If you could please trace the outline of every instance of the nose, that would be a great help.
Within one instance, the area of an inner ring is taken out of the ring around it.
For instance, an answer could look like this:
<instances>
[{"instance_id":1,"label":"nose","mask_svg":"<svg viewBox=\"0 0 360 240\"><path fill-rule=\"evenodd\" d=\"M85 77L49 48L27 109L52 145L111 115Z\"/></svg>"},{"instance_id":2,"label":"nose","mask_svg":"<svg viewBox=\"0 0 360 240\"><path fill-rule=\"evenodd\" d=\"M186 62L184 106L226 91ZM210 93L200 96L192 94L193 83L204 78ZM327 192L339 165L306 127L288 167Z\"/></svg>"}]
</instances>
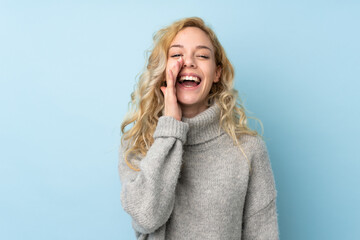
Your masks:
<instances>
[{"instance_id":1,"label":"nose","mask_svg":"<svg viewBox=\"0 0 360 240\"><path fill-rule=\"evenodd\" d=\"M184 61L183 67L187 67L194 68L196 67L195 61L194 61L193 57L189 56L187 57L183 57Z\"/></svg>"}]
</instances>

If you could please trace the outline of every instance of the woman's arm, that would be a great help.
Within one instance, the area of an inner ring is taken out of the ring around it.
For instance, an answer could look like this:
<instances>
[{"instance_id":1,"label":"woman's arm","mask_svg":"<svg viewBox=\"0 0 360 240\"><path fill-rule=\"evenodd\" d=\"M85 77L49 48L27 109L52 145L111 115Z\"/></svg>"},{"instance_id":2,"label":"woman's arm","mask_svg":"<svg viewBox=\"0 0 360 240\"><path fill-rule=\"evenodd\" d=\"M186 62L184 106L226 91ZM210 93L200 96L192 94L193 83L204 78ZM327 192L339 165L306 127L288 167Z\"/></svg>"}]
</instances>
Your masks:
<instances>
[{"instance_id":1,"label":"woman's arm","mask_svg":"<svg viewBox=\"0 0 360 240\"><path fill-rule=\"evenodd\" d=\"M121 195L121 201L124 209L132 218L135 231L146 234L154 231L166 223L172 212L175 199L175 190L179 175L182 161L183 145L186 139L186 135L188 130L188 124L177 120L172 117L164 116L159 118L158 124L154 134L154 142L143 159L139 163L140 171L135 171L129 168L125 162L122 148L120 148L119 167L119 173L122 186Z\"/></svg>"},{"instance_id":2,"label":"woman's arm","mask_svg":"<svg viewBox=\"0 0 360 240\"><path fill-rule=\"evenodd\" d=\"M250 141L248 151L253 152L251 159L251 170L248 185L248 189L244 208L243 231L242 239L245 240L252 239L250 240L259 239L274 240L279 238L276 205L276 191L274 178L265 143L260 138L256 137Z\"/></svg>"}]
</instances>

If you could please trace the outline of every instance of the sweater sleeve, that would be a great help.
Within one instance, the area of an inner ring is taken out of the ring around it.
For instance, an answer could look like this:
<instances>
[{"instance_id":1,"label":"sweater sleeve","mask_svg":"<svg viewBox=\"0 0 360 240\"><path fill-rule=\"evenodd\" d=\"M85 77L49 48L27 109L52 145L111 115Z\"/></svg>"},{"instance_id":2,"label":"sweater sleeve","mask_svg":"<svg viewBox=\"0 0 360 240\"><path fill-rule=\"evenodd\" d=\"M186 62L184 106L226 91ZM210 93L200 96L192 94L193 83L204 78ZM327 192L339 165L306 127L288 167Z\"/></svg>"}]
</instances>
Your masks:
<instances>
[{"instance_id":1,"label":"sweater sleeve","mask_svg":"<svg viewBox=\"0 0 360 240\"><path fill-rule=\"evenodd\" d=\"M175 200L175 190L179 175L182 161L183 145L186 139L186 135L189 127L188 124L167 116L163 116L159 118L158 124L154 133L154 142L143 159L139 160L129 157L128 161L132 163L138 162L139 171L135 171L128 167L124 159L124 149L120 146L118 167L121 184L121 203L124 209L132 218L132 225L135 231L144 234L151 233L166 223L172 212Z\"/></svg>"},{"instance_id":2,"label":"sweater sleeve","mask_svg":"<svg viewBox=\"0 0 360 240\"><path fill-rule=\"evenodd\" d=\"M254 141L251 142L249 147L253 153L251 157L251 169L249 178L248 187L244 209L242 240L275 240L279 239L276 204L276 190L275 183L267 150L265 143L260 138L256 137Z\"/></svg>"}]
</instances>

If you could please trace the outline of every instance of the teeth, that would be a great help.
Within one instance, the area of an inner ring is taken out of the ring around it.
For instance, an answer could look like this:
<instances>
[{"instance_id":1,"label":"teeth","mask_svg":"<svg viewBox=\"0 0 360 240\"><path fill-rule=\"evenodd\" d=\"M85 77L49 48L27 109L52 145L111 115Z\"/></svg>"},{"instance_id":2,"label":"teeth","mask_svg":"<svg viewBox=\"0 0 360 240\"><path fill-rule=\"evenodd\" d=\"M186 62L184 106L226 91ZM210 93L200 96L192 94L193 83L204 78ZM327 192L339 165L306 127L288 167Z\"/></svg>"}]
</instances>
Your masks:
<instances>
[{"instance_id":1,"label":"teeth","mask_svg":"<svg viewBox=\"0 0 360 240\"><path fill-rule=\"evenodd\" d=\"M179 80L180 82L184 82L182 81L186 80L198 82L200 82L200 79L194 76L181 76Z\"/></svg>"}]
</instances>

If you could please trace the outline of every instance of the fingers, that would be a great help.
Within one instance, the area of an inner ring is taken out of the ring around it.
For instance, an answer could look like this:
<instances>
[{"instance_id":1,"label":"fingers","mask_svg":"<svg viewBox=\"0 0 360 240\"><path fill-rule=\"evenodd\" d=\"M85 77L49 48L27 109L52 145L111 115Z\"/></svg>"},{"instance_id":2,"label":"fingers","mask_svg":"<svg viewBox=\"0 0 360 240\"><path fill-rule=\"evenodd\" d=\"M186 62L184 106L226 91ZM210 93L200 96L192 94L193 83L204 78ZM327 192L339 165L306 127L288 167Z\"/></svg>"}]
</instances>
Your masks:
<instances>
[{"instance_id":1,"label":"fingers","mask_svg":"<svg viewBox=\"0 0 360 240\"><path fill-rule=\"evenodd\" d=\"M167 88L168 86L170 90L171 89L173 88L175 84L173 83L175 82L172 70L170 69L168 70L167 71Z\"/></svg>"},{"instance_id":2,"label":"fingers","mask_svg":"<svg viewBox=\"0 0 360 240\"><path fill-rule=\"evenodd\" d=\"M163 94L165 95L167 91L165 90L167 89L170 91L175 91L175 88L177 76L181 69L183 65L183 61L182 57L180 57L173 66L172 68L167 70L166 73L166 86L167 87L163 86L160 88Z\"/></svg>"},{"instance_id":3,"label":"fingers","mask_svg":"<svg viewBox=\"0 0 360 240\"><path fill-rule=\"evenodd\" d=\"M173 75L174 77L175 82L176 80L176 79L180 71L183 66L183 62L184 64L182 57L180 57L177 61L175 66L173 67L172 71L174 75Z\"/></svg>"},{"instance_id":4,"label":"fingers","mask_svg":"<svg viewBox=\"0 0 360 240\"><path fill-rule=\"evenodd\" d=\"M169 81L171 82L167 81L167 86L174 86L176 85L176 81L178 74L180 71L183 65L183 60L181 56L176 62L171 69L168 70L168 75L167 80L171 80Z\"/></svg>"},{"instance_id":5,"label":"fingers","mask_svg":"<svg viewBox=\"0 0 360 240\"><path fill-rule=\"evenodd\" d=\"M183 61L180 57L176 62L171 68L166 70L166 88L165 86L161 86L160 88L164 96L164 115L167 116L171 116L180 121L181 121L181 117L182 115L180 106L178 104L176 94L176 88L175 88L177 76L179 73L183 65Z\"/></svg>"},{"instance_id":6,"label":"fingers","mask_svg":"<svg viewBox=\"0 0 360 240\"><path fill-rule=\"evenodd\" d=\"M167 71L166 84L166 88L165 86L161 86L160 88L162 92L164 95L165 97L166 95L169 91L170 91L174 92L175 90L174 86L175 86L173 75L172 71L170 69L168 70Z\"/></svg>"}]
</instances>

